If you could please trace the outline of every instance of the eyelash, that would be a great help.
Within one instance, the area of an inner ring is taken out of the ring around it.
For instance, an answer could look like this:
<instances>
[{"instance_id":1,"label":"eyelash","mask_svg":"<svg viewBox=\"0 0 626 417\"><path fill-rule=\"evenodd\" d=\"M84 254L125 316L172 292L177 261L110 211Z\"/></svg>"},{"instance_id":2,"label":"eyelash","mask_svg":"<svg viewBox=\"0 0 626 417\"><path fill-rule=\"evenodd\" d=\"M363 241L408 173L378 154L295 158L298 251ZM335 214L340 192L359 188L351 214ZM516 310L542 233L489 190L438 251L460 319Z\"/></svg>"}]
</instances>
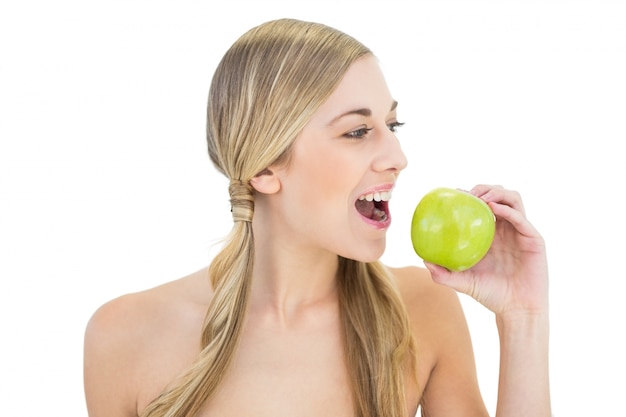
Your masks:
<instances>
[{"instance_id":1,"label":"eyelash","mask_svg":"<svg viewBox=\"0 0 626 417\"><path fill-rule=\"evenodd\" d=\"M366 136L368 132L369 132L374 128L360 128L358 129L353 131L347 132L349 133L344 134L344 136L350 139L361 139Z\"/></svg>"},{"instance_id":2,"label":"eyelash","mask_svg":"<svg viewBox=\"0 0 626 417\"><path fill-rule=\"evenodd\" d=\"M361 139L365 137L373 128L360 128L358 129L344 134L344 136L350 139ZM396 130L405 123L397 122L393 122L387 125L390 131L394 133L398 131Z\"/></svg>"},{"instance_id":3,"label":"eyelash","mask_svg":"<svg viewBox=\"0 0 626 417\"><path fill-rule=\"evenodd\" d=\"M390 123L388 126L391 132L397 132L397 129L405 124L406 123L400 122L392 122L394 123Z\"/></svg>"}]
</instances>

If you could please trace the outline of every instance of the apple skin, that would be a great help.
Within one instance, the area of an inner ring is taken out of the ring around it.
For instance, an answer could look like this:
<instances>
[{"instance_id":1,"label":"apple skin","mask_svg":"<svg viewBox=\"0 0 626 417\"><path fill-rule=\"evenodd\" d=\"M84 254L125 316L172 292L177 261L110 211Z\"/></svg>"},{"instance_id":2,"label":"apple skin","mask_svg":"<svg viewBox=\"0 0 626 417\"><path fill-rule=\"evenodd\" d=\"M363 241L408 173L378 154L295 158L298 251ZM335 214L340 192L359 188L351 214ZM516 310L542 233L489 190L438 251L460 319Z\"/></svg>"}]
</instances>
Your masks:
<instances>
[{"instance_id":1,"label":"apple skin","mask_svg":"<svg viewBox=\"0 0 626 417\"><path fill-rule=\"evenodd\" d=\"M418 256L425 261L442 266L452 271L462 271L470 268L480 261L489 250L495 234L495 218L492 211L484 201L464 191L441 187L431 191L422 198L416 207L413 216L411 226L411 238L414 249Z\"/></svg>"}]
</instances>

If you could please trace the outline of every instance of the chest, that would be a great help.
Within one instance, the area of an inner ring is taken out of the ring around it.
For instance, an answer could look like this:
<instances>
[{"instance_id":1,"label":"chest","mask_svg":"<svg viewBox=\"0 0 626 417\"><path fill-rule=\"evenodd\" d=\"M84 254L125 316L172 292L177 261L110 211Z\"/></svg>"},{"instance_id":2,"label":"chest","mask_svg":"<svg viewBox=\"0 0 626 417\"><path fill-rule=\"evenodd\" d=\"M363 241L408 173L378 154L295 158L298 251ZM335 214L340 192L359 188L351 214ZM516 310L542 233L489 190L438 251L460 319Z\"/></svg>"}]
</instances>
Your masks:
<instances>
[{"instance_id":1,"label":"chest","mask_svg":"<svg viewBox=\"0 0 626 417\"><path fill-rule=\"evenodd\" d=\"M257 324L248 324L228 370L221 380L218 390L208 399L201 412L200 417L218 415L222 417L253 415L257 417L278 417L287 416L318 417L322 416L353 417L354 413L351 384L345 358L343 339L339 325L325 323L324 325L303 327L294 331L286 331ZM147 388L138 401L139 411L159 394L165 385L190 366L198 352L194 346L169 346L164 342L155 345L163 347L161 355L146 362L153 364L160 363L159 367L149 366L149 373L158 371L158 375L152 375L143 382L154 381L143 386ZM408 410L415 410L418 399L416 387L410 383L406 388ZM183 335L168 338L170 344L192 339ZM410 415L414 415L416 411L409 411Z\"/></svg>"},{"instance_id":2,"label":"chest","mask_svg":"<svg viewBox=\"0 0 626 417\"><path fill-rule=\"evenodd\" d=\"M270 329L256 330L252 329L244 333L243 338L228 372L224 377L219 389L206 405L203 415L238 416L246 415L279 417L284 416L353 416L353 409L348 372L346 367L340 333L335 329L309 329L288 332Z\"/></svg>"}]
</instances>

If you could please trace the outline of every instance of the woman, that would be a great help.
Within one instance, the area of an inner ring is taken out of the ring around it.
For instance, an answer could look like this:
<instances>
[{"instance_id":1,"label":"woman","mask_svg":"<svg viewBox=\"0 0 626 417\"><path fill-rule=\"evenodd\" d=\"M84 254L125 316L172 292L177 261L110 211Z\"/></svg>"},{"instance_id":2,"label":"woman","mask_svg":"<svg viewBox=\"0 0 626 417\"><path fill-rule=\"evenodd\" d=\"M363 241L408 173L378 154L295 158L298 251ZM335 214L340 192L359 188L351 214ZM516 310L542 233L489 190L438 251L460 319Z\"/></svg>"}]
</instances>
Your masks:
<instances>
[{"instance_id":1,"label":"woman","mask_svg":"<svg viewBox=\"0 0 626 417\"><path fill-rule=\"evenodd\" d=\"M547 267L543 239L526 219L519 194L499 187L480 185L470 191L488 203L497 218L497 234L489 254L471 270L456 274L435 265L390 269L377 261L385 249L385 235L391 220L388 203L395 181L407 162L394 135L397 126L396 106L374 56L364 45L338 31L319 24L283 19L258 26L242 36L225 54L215 73L209 94L207 134L210 159L229 180L234 227L224 246L207 269L147 291L126 295L107 303L96 312L88 325L85 343L85 386L89 416L413 416L420 405L426 416L487 416L479 391L470 337L455 290L471 295L495 313L502 346L497 416L549 416Z\"/></svg>"}]
</instances>

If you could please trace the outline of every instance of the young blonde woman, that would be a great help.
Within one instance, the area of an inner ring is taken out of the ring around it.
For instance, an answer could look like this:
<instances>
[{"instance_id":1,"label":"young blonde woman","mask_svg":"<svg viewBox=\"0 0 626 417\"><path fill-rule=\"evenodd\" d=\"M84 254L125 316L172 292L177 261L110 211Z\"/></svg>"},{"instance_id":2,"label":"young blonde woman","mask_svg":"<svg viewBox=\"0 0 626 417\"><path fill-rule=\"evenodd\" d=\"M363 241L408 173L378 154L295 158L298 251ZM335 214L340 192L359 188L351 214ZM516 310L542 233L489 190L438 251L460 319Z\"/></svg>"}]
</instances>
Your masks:
<instances>
[{"instance_id":1,"label":"young blonde woman","mask_svg":"<svg viewBox=\"0 0 626 417\"><path fill-rule=\"evenodd\" d=\"M391 221L388 202L396 180L407 162L394 133L400 123L396 116L397 105L370 50L346 34L319 24L283 19L257 26L241 37L225 54L215 73L209 95L207 133L209 154L214 164L230 181L233 228L221 251L208 268L162 286L112 300L97 310L87 327L85 345L85 389L90 417L234 416L414 417L420 405L424 416L487 416L479 391L470 337L456 291L469 294L494 312L500 337L500 372L497 417L549 416L547 267L543 240L526 218L519 194L500 187L480 185L470 191L488 203L497 218L497 235L489 254L471 270L455 274L435 265L390 269L378 261L385 248L385 235Z\"/></svg>"}]
</instances>

